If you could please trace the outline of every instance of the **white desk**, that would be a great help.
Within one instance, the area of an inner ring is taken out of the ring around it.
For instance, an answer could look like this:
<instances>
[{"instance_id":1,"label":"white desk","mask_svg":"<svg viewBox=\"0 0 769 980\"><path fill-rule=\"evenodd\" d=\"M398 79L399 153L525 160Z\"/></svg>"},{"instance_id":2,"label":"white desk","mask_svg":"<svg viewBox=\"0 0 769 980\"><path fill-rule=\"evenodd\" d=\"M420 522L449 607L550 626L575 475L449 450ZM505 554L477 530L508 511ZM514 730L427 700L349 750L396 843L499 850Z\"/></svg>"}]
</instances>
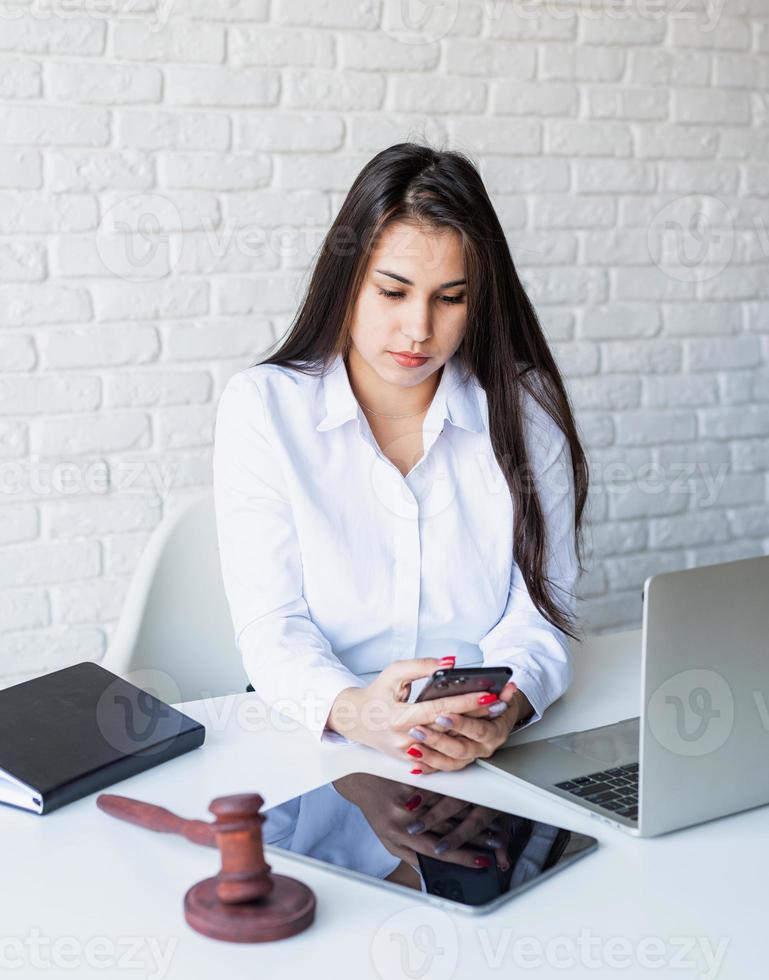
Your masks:
<instances>
[{"instance_id":1,"label":"white desk","mask_svg":"<svg viewBox=\"0 0 769 980\"><path fill-rule=\"evenodd\" d=\"M421 904L417 893L403 896L302 865L271 850L267 857L274 871L303 879L317 894L316 921L301 935L281 942L249 945L228 944L199 936L184 922L182 900L189 885L218 872L218 852L170 835L157 834L107 816L96 807L94 795L42 817L1 806L3 885L0 901L0 973L25 978L46 974L34 968L33 952L50 977L229 978L421 978L425 980L521 976L600 980L607 976L749 980L765 977L769 810L761 808L651 840L634 839L473 765L460 772L427 776L435 789L590 834L599 839L598 850L489 915L450 913ZM253 791L263 794L266 808L346 773L361 770L420 785L409 766L358 745L318 745L304 730L282 731L247 714L257 696L243 693L179 706L208 727L205 745L181 758L115 785L109 791L162 805L185 817L211 820L206 807L215 796ZM636 641L630 633L602 639L588 672L581 660L573 689L532 730L568 730L583 714L595 725L634 713L638 689ZM726 942L719 972L708 971L696 943L701 940L713 951ZM657 937L659 950L639 945L645 937ZM638 962L645 948L659 969ZM542 948L520 945L523 937L532 937ZM426 963L425 944L434 951Z\"/></svg>"}]
</instances>

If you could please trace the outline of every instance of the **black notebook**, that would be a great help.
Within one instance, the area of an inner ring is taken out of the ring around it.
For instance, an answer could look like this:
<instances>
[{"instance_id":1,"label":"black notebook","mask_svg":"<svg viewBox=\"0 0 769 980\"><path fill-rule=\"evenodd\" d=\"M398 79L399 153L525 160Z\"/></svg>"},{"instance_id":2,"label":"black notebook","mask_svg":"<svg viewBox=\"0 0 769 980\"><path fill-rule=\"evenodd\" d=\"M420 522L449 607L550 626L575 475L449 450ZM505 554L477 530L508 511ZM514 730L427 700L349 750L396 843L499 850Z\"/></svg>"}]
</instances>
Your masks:
<instances>
[{"instance_id":1,"label":"black notebook","mask_svg":"<svg viewBox=\"0 0 769 980\"><path fill-rule=\"evenodd\" d=\"M205 726L94 662L82 662L0 690L0 802L43 814L180 755L204 743Z\"/></svg>"}]
</instances>

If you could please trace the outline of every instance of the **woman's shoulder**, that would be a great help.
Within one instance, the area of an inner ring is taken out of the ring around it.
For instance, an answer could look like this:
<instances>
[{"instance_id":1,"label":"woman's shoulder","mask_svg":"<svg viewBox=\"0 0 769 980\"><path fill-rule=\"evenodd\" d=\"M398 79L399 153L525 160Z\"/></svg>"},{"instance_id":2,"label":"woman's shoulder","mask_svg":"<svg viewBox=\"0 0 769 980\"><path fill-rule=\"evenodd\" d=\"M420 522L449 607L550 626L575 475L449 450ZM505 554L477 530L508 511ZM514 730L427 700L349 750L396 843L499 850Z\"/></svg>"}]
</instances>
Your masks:
<instances>
[{"instance_id":1,"label":"woman's shoulder","mask_svg":"<svg viewBox=\"0 0 769 980\"><path fill-rule=\"evenodd\" d=\"M526 383L520 384L520 403L525 437L530 454L541 466L548 466L563 453L568 443L567 436L560 422L554 418L545 406L548 402L545 377L539 369L531 368L526 371Z\"/></svg>"},{"instance_id":2,"label":"woman's shoulder","mask_svg":"<svg viewBox=\"0 0 769 980\"><path fill-rule=\"evenodd\" d=\"M525 420L528 425L542 429L558 428L558 425L545 408L543 402L547 403L546 377L540 369L533 366L525 366L519 373L519 404Z\"/></svg>"},{"instance_id":3,"label":"woman's shoulder","mask_svg":"<svg viewBox=\"0 0 769 980\"><path fill-rule=\"evenodd\" d=\"M219 411L221 415L242 415L248 418L251 425L257 425L266 437L282 444L290 444L294 438L303 444L313 433L318 420L321 402L320 378L285 365L259 363L241 369L230 376L225 385L220 398Z\"/></svg>"},{"instance_id":4,"label":"woman's shoulder","mask_svg":"<svg viewBox=\"0 0 769 980\"><path fill-rule=\"evenodd\" d=\"M562 430L543 406L542 402L547 400L545 396L545 376L539 368L529 364L522 364L518 370L516 380L517 402L522 421L526 429L540 437L546 437ZM476 376L471 374L466 379L465 383L468 391L477 398L488 430L489 421L488 394Z\"/></svg>"},{"instance_id":5,"label":"woman's shoulder","mask_svg":"<svg viewBox=\"0 0 769 980\"><path fill-rule=\"evenodd\" d=\"M288 397L317 382L317 379L289 366L269 363L259 363L241 369L230 376L225 385L225 389L230 393L237 392L259 394L264 398L273 395L283 398Z\"/></svg>"}]
</instances>

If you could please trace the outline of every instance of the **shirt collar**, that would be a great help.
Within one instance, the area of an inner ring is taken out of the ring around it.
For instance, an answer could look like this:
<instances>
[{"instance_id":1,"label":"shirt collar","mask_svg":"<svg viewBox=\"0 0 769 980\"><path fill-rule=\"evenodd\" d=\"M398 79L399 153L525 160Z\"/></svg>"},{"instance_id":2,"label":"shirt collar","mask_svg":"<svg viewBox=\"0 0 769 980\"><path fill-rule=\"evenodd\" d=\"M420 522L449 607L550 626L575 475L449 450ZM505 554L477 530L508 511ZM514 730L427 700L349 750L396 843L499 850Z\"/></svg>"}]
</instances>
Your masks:
<instances>
[{"instance_id":1,"label":"shirt collar","mask_svg":"<svg viewBox=\"0 0 769 980\"><path fill-rule=\"evenodd\" d=\"M462 369L454 355L444 364L441 378L428 411L429 427L437 423L437 428L445 420L458 427L475 432L483 431L485 425L475 388L477 383L473 378L464 379ZM337 353L330 368L322 377L326 414L316 427L316 431L326 431L357 417L360 411L360 406L352 390L343 356Z\"/></svg>"}]
</instances>

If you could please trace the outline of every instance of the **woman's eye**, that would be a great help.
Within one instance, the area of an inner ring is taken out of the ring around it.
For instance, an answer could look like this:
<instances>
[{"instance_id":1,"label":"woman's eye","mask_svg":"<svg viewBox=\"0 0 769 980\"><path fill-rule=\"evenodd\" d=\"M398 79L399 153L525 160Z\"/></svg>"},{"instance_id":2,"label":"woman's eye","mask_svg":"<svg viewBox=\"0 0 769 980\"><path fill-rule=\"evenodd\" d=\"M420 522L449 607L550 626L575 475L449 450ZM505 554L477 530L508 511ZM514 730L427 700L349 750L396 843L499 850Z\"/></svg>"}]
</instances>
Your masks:
<instances>
[{"instance_id":1,"label":"woman's eye","mask_svg":"<svg viewBox=\"0 0 769 980\"><path fill-rule=\"evenodd\" d=\"M402 299L405 295L403 292L387 290L381 287L378 287L379 294L386 297L394 299ZM448 304L458 304L464 301L464 295L458 296L445 296L439 297L442 301Z\"/></svg>"}]
</instances>

